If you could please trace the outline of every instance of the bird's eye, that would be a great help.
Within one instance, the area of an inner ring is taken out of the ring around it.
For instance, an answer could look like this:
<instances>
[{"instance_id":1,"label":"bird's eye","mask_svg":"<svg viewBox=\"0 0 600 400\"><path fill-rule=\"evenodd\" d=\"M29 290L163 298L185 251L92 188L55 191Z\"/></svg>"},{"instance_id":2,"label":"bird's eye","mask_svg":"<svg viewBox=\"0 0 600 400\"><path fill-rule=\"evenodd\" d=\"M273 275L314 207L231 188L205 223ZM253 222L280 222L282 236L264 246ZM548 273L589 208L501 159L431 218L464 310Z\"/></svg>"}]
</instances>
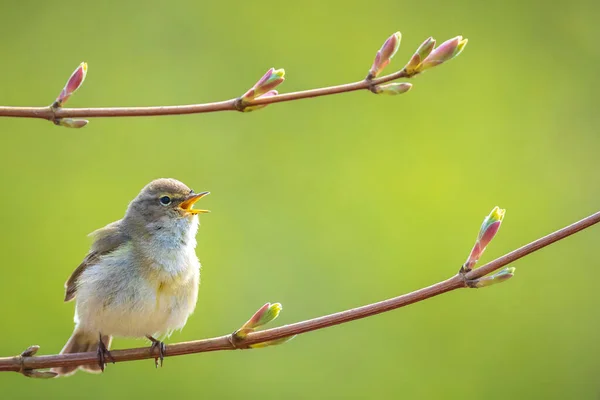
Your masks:
<instances>
[{"instance_id":1,"label":"bird's eye","mask_svg":"<svg viewBox=\"0 0 600 400\"><path fill-rule=\"evenodd\" d=\"M159 200L162 205L169 205L171 202L171 198L168 196L161 196Z\"/></svg>"}]
</instances>

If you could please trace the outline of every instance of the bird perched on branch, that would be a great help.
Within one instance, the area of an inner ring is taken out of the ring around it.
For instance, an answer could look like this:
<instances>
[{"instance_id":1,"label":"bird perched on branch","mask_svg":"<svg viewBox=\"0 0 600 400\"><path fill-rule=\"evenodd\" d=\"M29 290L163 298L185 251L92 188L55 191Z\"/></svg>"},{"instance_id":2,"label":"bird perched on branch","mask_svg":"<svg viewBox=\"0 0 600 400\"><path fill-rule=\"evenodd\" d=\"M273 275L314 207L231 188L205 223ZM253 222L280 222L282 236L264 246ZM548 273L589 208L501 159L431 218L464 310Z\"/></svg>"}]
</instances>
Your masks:
<instances>
[{"instance_id":1,"label":"bird perched on branch","mask_svg":"<svg viewBox=\"0 0 600 400\"><path fill-rule=\"evenodd\" d=\"M98 355L98 363L79 367L89 372L100 372L104 370L105 361L112 358L109 351L112 336L135 337L146 337L152 342L151 353L157 348L161 365L166 348L164 344L155 338L183 327L196 304L200 274L200 264L195 253L196 235L199 223L198 214L209 212L193 208L194 203L210 192L196 193L184 184L174 179L157 179L146 185L129 205L124 218L95 231L91 235L94 239L90 252L72 274L66 283L65 302L76 300L74 332L62 350L60 354L96 351ZM60 376L74 373L78 366L53 368Z\"/></svg>"}]
</instances>

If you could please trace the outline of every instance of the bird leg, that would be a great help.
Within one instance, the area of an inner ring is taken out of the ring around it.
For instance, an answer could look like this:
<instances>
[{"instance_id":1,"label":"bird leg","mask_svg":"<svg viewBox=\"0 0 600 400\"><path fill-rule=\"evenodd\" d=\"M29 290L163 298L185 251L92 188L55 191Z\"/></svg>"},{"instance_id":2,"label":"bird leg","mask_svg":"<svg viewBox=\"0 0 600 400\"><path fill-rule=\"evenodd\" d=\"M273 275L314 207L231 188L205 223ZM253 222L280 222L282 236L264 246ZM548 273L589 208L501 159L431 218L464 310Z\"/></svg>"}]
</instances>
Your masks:
<instances>
[{"instance_id":1,"label":"bird leg","mask_svg":"<svg viewBox=\"0 0 600 400\"><path fill-rule=\"evenodd\" d=\"M98 362L100 368L103 373L105 366L106 362L106 358L110 359L110 360L114 365L115 361L110 352L107 348L102 339L102 335L100 332L99 336L99 340L97 352Z\"/></svg>"},{"instance_id":2,"label":"bird leg","mask_svg":"<svg viewBox=\"0 0 600 400\"><path fill-rule=\"evenodd\" d=\"M164 357L166 354L166 346L163 342L156 339L149 335L146 335L147 339L151 341L152 343L150 350L151 354L153 353L155 348L158 348L159 353L158 357L155 357L155 367L158 367L159 361L160 359L160 365L162 368L163 364Z\"/></svg>"}]
</instances>

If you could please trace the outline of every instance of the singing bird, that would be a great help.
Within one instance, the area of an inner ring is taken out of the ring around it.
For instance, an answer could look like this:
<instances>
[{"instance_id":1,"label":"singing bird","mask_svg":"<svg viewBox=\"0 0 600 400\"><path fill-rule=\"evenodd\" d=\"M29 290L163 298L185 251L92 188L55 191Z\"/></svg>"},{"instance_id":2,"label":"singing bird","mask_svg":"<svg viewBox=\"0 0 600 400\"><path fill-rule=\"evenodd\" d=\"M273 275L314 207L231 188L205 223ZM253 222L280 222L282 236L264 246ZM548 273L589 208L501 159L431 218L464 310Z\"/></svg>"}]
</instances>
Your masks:
<instances>
[{"instance_id":1,"label":"singing bird","mask_svg":"<svg viewBox=\"0 0 600 400\"><path fill-rule=\"evenodd\" d=\"M210 192L196 193L184 184L174 179L157 179L146 185L128 207L123 219L114 222L90 234L94 240L90 251L83 261L75 270L65 284L65 302L76 300L74 332L62 350L61 354L96 351L98 355L98 363L81 366L83 370L90 372L100 372L104 370L105 360L111 358L109 348L113 336L132 337L146 337L152 342L151 351L158 347L161 363L166 346L156 338L183 327L196 305L200 275L200 263L195 252L197 231L199 224L198 214L209 211L192 208L195 202ZM52 369L60 375L70 375L79 368L70 366Z\"/></svg>"}]
</instances>

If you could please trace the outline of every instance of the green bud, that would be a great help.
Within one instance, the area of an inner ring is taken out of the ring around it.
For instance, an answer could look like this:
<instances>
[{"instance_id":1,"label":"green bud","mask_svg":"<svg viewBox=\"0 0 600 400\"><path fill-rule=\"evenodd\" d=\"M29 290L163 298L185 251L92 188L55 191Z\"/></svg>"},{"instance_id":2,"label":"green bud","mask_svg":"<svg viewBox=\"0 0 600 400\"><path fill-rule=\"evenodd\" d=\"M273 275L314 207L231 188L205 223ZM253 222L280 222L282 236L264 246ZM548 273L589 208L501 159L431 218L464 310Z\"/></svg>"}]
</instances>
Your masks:
<instances>
[{"instance_id":1,"label":"green bud","mask_svg":"<svg viewBox=\"0 0 600 400\"><path fill-rule=\"evenodd\" d=\"M250 348L262 348L276 345L280 345L286 343L290 341L297 336L295 335L291 336L290 336L265 342L249 345Z\"/></svg>"},{"instance_id":2,"label":"green bud","mask_svg":"<svg viewBox=\"0 0 600 400\"><path fill-rule=\"evenodd\" d=\"M488 276L483 277L472 282L471 287L479 288L491 286L496 284L501 283L513 277L516 269L513 267L507 267L496 273Z\"/></svg>"},{"instance_id":3,"label":"green bud","mask_svg":"<svg viewBox=\"0 0 600 400\"><path fill-rule=\"evenodd\" d=\"M76 119L68 118L59 118L55 120L54 121L55 125L71 128L81 128L87 125L89 121L87 120Z\"/></svg>"},{"instance_id":4,"label":"green bud","mask_svg":"<svg viewBox=\"0 0 600 400\"><path fill-rule=\"evenodd\" d=\"M375 86L374 91L375 93L379 94L396 95L405 93L412 88L412 83L401 82L403 83L394 83L382 85Z\"/></svg>"}]
</instances>

